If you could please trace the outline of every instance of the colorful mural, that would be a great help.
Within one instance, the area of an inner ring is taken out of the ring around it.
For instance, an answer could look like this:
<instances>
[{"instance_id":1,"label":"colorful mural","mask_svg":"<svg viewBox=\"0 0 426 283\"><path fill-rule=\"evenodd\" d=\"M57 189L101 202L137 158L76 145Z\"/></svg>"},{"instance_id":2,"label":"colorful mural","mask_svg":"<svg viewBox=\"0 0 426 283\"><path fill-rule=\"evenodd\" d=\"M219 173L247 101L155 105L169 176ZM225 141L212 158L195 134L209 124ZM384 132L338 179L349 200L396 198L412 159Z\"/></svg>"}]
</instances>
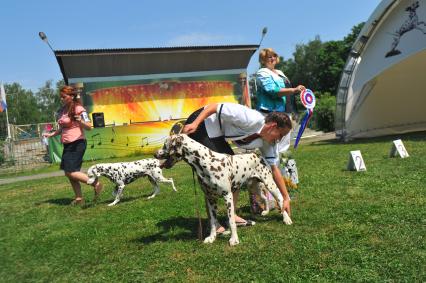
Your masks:
<instances>
[{"instance_id":1,"label":"colorful mural","mask_svg":"<svg viewBox=\"0 0 426 283\"><path fill-rule=\"evenodd\" d=\"M106 127L95 129L85 132L88 144L84 159L88 160L123 156L140 153L152 153L162 146L165 138L169 135L171 130L176 131L177 125L182 125L187 117L196 110L210 103L222 102L241 103L243 98L243 91L246 87L245 82L241 83L241 74L227 74L223 75L195 76L191 77L141 80L121 80L94 82L87 81L83 83L83 103L91 118L93 113L103 113ZM50 139L51 159L58 162L62 153L62 146L58 139Z\"/></svg>"}]
</instances>

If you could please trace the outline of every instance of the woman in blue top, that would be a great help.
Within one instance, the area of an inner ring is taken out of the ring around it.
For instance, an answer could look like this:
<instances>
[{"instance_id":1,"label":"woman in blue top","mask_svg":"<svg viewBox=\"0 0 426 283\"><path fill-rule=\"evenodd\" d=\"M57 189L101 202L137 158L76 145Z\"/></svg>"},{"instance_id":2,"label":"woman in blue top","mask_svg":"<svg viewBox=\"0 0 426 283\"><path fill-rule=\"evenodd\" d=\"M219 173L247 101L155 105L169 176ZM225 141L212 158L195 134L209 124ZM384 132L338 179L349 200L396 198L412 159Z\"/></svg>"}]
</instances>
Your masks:
<instances>
[{"instance_id":1,"label":"woman in blue top","mask_svg":"<svg viewBox=\"0 0 426 283\"><path fill-rule=\"evenodd\" d=\"M283 72L275 69L275 65L279 62L279 57L272 48L261 49L259 56L259 61L262 67L257 71L256 75L257 93L256 92L257 100L257 110L266 114L274 111L279 112L286 112L286 96L301 92L306 88L301 84L294 88L291 87L290 82Z\"/></svg>"}]
</instances>

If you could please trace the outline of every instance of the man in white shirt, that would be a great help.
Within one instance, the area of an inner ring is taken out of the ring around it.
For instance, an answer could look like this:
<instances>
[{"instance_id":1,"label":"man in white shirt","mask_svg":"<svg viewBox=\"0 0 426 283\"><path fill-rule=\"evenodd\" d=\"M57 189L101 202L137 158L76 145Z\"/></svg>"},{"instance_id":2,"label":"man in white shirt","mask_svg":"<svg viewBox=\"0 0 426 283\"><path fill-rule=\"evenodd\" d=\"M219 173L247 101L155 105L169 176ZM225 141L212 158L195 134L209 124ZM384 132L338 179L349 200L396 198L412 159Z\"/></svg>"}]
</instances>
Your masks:
<instances>
[{"instance_id":1,"label":"man in white shirt","mask_svg":"<svg viewBox=\"0 0 426 283\"><path fill-rule=\"evenodd\" d=\"M190 115L182 132L187 134L192 138L211 149L217 152L229 154L233 155L234 153L226 140L233 141L238 147L246 149L253 149L258 148L261 152L263 156L271 167L273 178L284 199L283 206L286 212L290 215L290 199L279 166L279 152L286 150L290 144L290 133L292 126L290 118L284 113L276 112L272 112L265 116L255 110L239 104L229 103L224 103L220 104L210 104ZM248 223L247 221L236 215L236 223ZM235 208L238 197L238 192L234 197Z\"/></svg>"}]
</instances>

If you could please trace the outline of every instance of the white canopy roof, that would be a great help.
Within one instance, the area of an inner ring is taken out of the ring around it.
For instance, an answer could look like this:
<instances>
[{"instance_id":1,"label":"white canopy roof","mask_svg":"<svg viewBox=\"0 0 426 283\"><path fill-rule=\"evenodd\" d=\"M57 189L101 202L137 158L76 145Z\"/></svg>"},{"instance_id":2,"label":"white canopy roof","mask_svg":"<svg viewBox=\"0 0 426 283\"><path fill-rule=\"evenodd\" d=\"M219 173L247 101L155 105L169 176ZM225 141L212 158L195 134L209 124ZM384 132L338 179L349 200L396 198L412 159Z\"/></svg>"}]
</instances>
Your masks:
<instances>
[{"instance_id":1,"label":"white canopy roof","mask_svg":"<svg viewBox=\"0 0 426 283\"><path fill-rule=\"evenodd\" d=\"M365 24L353 46L352 52L347 62L341 79L337 96L336 123L336 136L347 139L362 137L370 137L400 133L426 130L426 66L426 1L388 0L383 0L378 6Z\"/></svg>"}]
</instances>

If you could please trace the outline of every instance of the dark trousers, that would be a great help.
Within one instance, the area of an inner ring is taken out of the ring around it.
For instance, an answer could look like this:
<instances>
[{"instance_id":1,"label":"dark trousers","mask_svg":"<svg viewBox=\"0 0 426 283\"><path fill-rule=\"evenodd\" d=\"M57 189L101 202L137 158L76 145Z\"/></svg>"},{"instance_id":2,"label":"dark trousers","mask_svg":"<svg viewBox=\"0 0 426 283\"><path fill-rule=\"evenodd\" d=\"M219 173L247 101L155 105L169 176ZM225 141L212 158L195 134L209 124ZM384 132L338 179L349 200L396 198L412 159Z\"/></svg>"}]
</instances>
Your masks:
<instances>
[{"instance_id":1,"label":"dark trousers","mask_svg":"<svg viewBox=\"0 0 426 283\"><path fill-rule=\"evenodd\" d=\"M204 121L199 125L196 131L188 136L212 150L219 153L223 153L227 154L234 155L234 153L232 149L228 143L223 136L214 138L210 138L207 133L206 127ZM202 112L203 108L196 111L189 116L185 123L185 124L189 124L193 122L199 115Z\"/></svg>"}]
</instances>

